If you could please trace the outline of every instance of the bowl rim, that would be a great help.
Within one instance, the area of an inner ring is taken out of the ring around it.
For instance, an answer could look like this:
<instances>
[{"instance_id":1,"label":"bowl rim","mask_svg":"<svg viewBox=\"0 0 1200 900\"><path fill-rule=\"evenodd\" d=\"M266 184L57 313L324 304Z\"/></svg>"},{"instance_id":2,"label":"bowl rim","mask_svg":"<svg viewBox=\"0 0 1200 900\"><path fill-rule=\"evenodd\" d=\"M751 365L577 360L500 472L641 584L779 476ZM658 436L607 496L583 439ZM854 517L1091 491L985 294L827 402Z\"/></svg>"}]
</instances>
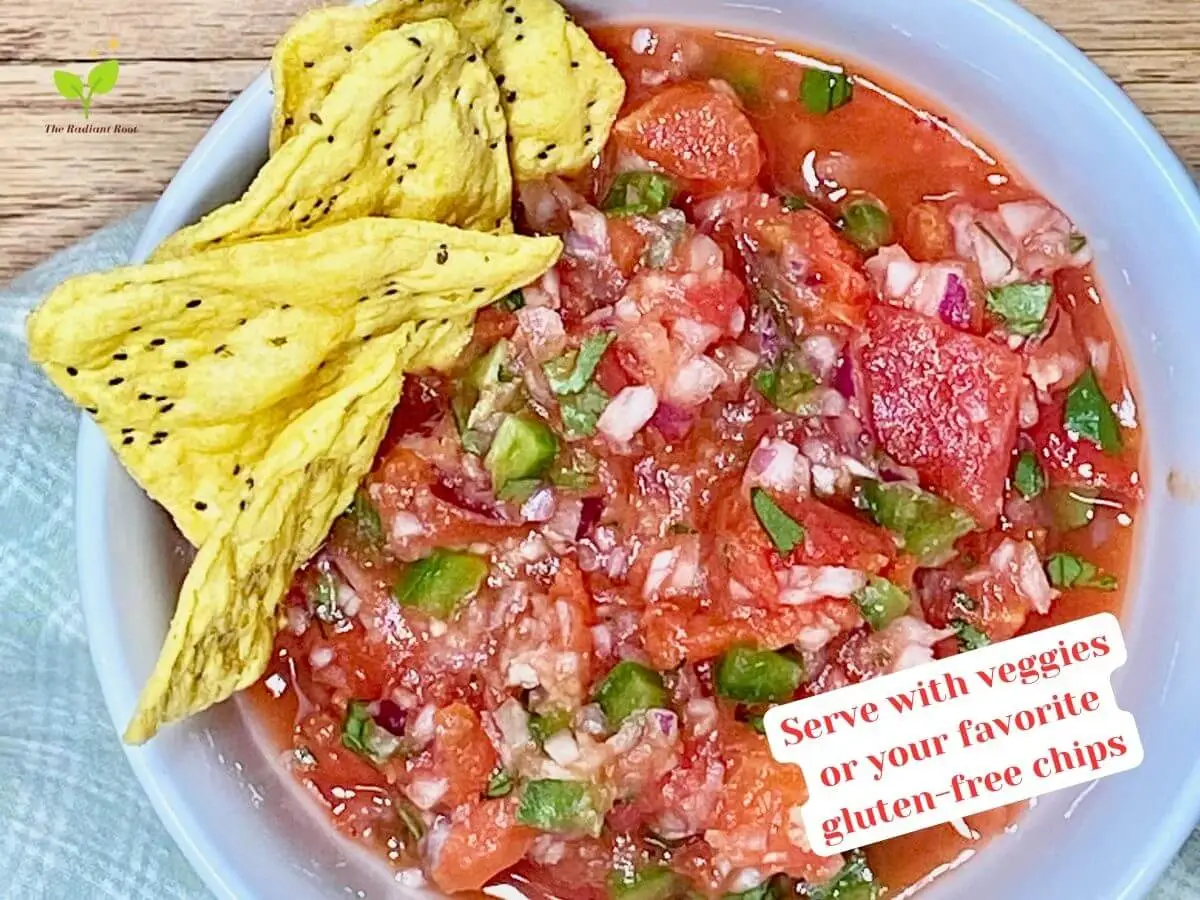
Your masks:
<instances>
[{"instance_id":1,"label":"bowl rim","mask_svg":"<svg viewBox=\"0 0 1200 900\"><path fill-rule=\"evenodd\" d=\"M103 535L111 466L115 459L98 426L82 413L76 451L75 523L79 585L89 649L110 717L120 734L130 686L119 683L109 653L120 654L110 594L108 547ZM967 4L986 14L998 29L1008 29L1035 46L1062 77L1076 79L1106 106L1110 115L1122 125L1143 153L1143 163L1156 168L1170 194L1192 223L1200 247L1200 185L1149 118L1097 64L1052 27L1013 0L966 0ZM252 895L238 874L217 863L220 856L196 819L187 796L163 775L163 762L153 748L122 746L125 756L163 825L207 887L221 900L248 900ZM1147 895L1200 821L1200 756L1180 785L1176 800L1128 857L1121 882L1114 885L1113 900L1133 900ZM160 197L140 235L131 259L142 260L154 247L147 244L173 214L166 202L173 187L203 169L211 153L271 91L269 69L265 69L220 115L177 172Z\"/></svg>"}]
</instances>

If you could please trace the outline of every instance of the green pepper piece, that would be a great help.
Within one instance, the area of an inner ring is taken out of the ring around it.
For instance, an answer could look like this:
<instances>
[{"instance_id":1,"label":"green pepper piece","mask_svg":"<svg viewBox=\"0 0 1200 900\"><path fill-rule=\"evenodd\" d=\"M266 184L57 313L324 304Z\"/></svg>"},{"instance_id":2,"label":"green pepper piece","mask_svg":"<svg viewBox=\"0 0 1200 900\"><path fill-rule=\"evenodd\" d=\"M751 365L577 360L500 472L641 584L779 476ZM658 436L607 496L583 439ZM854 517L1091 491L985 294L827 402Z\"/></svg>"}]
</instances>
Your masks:
<instances>
[{"instance_id":1,"label":"green pepper piece","mask_svg":"<svg viewBox=\"0 0 1200 900\"><path fill-rule=\"evenodd\" d=\"M1045 490L1046 484L1045 474L1034 452L1026 450L1019 454L1014 470L1012 480L1014 487L1022 497L1028 500L1036 498Z\"/></svg>"},{"instance_id":2,"label":"green pepper piece","mask_svg":"<svg viewBox=\"0 0 1200 900\"><path fill-rule=\"evenodd\" d=\"M887 579L879 576L871 576L866 586L853 595L863 617L874 631L881 630L893 621L906 613L910 604L909 594Z\"/></svg>"},{"instance_id":3,"label":"green pepper piece","mask_svg":"<svg viewBox=\"0 0 1200 900\"><path fill-rule=\"evenodd\" d=\"M328 623L336 621L344 617L337 603L337 585L330 571L321 568L318 572L316 582L310 587L307 598L315 616L318 620Z\"/></svg>"},{"instance_id":4,"label":"green pepper piece","mask_svg":"<svg viewBox=\"0 0 1200 900\"><path fill-rule=\"evenodd\" d=\"M822 69L811 68L806 70L802 78L800 89L800 99L811 114L824 116L850 102L853 97L853 81L844 71L833 71Z\"/></svg>"},{"instance_id":5,"label":"green pepper piece","mask_svg":"<svg viewBox=\"0 0 1200 900\"><path fill-rule=\"evenodd\" d=\"M1073 255L1077 254L1087 246L1088 240L1084 234L1077 232L1072 232L1069 239L1069 252Z\"/></svg>"},{"instance_id":6,"label":"green pepper piece","mask_svg":"<svg viewBox=\"0 0 1200 900\"><path fill-rule=\"evenodd\" d=\"M733 647L723 655L717 665L714 676L717 695L747 703L774 703L790 700L804 678L804 668L801 663L780 653L768 650L758 650L748 647Z\"/></svg>"},{"instance_id":7,"label":"green pepper piece","mask_svg":"<svg viewBox=\"0 0 1200 900\"><path fill-rule=\"evenodd\" d=\"M455 384L451 400L451 409L465 448L472 453L480 449L479 436L470 428L482 419L496 411L497 398L501 385L501 374L504 364L509 360L511 345L502 339L481 357L473 362Z\"/></svg>"},{"instance_id":8,"label":"green pepper piece","mask_svg":"<svg viewBox=\"0 0 1200 900\"><path fill-rule=\"evenodd\" d=\"M807 896L813 900L879 900L881 889L867 863L865 855L857 850L846 855L846 860L843 866L833 878L821 885L811 886L807 889Z\"/></svg>"},{"instance_id":9,"label":"green pepper piece","mask_svg":"<svg viewBox=\"0 0 1200 900\"><path fill-rule=\"evenodd\" d=\"M937 565L951 554L955 541L975 528L975 523L967 513L937 496L910 485L902 483L885 484L879 481L862 480L857 500L860 507L866 509L877 523L897 534L901 539L903 547L924 566Z\"/></svg>"},{"instance_id":10,"label":"green pepper piece","mask_svg":"<svg viewBox=\"0 0 1200 900\"><path fill-rule=\"evenodd\" d=\"M510 502L523 503L528 500L542 483L539 479L518 479L507 483L497 494L497 499Z\"/></svg>"},{"instance_id":11,"label":"green pepper piece","mask_svg":"<svg viewBox=\"0 0 1200 900\"><path fill-rule=\"evenodd\" d=\"M576 447L565 447L559 454L547 475L550 482L556 486L574 490L585 490L595 484L599 465L598 460L584 449Z\"/></svg>"},{"instance_id":12,"label":"green pepper piece","mask_svg":"<svg viewBox=\"0 0 1200 900\"><path fill-rule=\"evenodd\" d=\"M667 693L660 674L637 662L626 660L614 666L596 690L595 699L601 706L611 727L617 730L627 717L640 710L665 707L667 703Z\"/></svg>"},{"instance_id":13,"label":"green pepper piece","mask_svg":"<svg viewBox=\"0 0 1200 900\"><path fill-rule=\"evenodd\" d=\"M991 640L988 635L964 619L956 618L950 622L951 629L955 631L961 650L968 651L979 649L990 644Z\"/></svg>"},{"instance_id":14,"label":"green pepper piece","mask_svg":"<svg viewBox=\"0 0 1200 900\"><path fill-rule=\"evenodd\" d=\"M529 732L539 746L543 745L547 739L560 731L567 729L571 724L573 716L570 710L562 708L554 708L543 713L531 715L529 721Z\"/></svg>"},{"instance_id":15,"label":"green pepper piece","mask_svg":"<svg viewBox=\"0 0 1200 900\"><path fill-rule=\"evenodd\" d=\"M597 804L596 798L590 785L582 782L553 779L541 779L528 782L524 787L517 812L517 822L544 831L558 833L599 835L603 824L603 815Z\"/></svg>"},{"instance_id":16,"label":"green pepper piece","mask_svg":"<svg viewBox=\"0 0 1200 900\"><path fill-rule=\"evenodd\" d=\"M608 894L611 900L671 900L684 894L688 888L687 880L664 865L651 865L637 868L630 872L615 870L607 877Z\"/></svg>"},{"instance_id":17,"label":"green pepper piece","mask_svg":"<svg viewBox=\"0 0 1200 900\"><path fill-rule=\"evenodd\" d=\"M547 362L543 368L552 391L559 396L581 393L591 381L601 359L616 337L616 332L600 332L586 337L577 351L572 351Z\"/></svg>"},{"instance_id":18,"label":"green pepper piece","mask_svg":"<svg viewBox=\"0 0 1200 900\"><path fill-rule=\"evenodd\" d=\"M754 383L759 392L776 407L796 415L812 415L819 411L811 401L811 393L818 384L818 380L809 372L799 354L790 353L783 356L774 368L759 370L754 377Z\"/></svg>"},{"instance_id":19,"label":"green pepper piece","mask_svg":"<svg viewBox=\"0 0 1200 900\"><path fill-rule=\"evenodd\" d=\"M751 493L752 506L759 522L780 554L790 554L794 548L805 539L805 528L789 516L763 489L755 488Z\"/></svg>"},{"instance_id":20,"label":"green pepper piece","mask_svg":"<svg viewBox=\"0 0 1200 900\"><path fill-rule=\"evenodd\" d=\"M725 893L720 900L777 900L780 894L775 885L775 879L769 879L756 886L745 891L734 893ZM762 733L761 727L758 731ZM761 724L761 715L759 719Z\"/></svg>"},{"instance_id":21,"label":"green pepper piece","mask_svg":"<svg viewBox=\"0 0 1200 900\"><path fill-rule=\"evenodd\" d=\"M437 549L429 556L410 564L393 589L393 597L401 606L414 607L436 618L449 619L460 605L477 592L487 575L488 563L485 558L464 552Z\"/></svg>"},{"instance_id":22,"label":"green pepper piece","mask_svg":"<svg viewBox=\"0 0 1200 900\"><path fill-rule=\"evenodd\" d=\"M1046 571L1052 586L1059 588L1091 588L1106 591L1115 590L1119 585L1116 577L1102 571L1092 563L1072 553L1059 552L1052 555L1046 562Z\"/></svg>"},{"instance_id":23,"label":"green pepper piece","mask_svg":"<svg viewBox=\"0 0 1200 900\"><path fill-rule=\"evenodd\" d=\"M550 466L557 452L558 443L553 433L545 423L527 416L511 414L504 418L495 436L484 462L492 477L494 491L500 493L510 481L540 478Z\"/></svg>"},{"instance_id":24,"label":"green pepper piece","mask_svg":"<svg viewBox=\"0 0 1200 900\"><path fill-rule=\"evenodd\" d=\"M569 440L576 440L594 435L596 431L598 420L610 401L609 395L598 385L593 380L578 394L559 397L559 407L564 427L564 435Z\"/></svg>"},{"instance_id":25,"label":"green pepper piece","mask_svg":"<svg viewBox=\"0 0 1200 900\"><path fill-rule=\"evenodd\" d=\"M783 194L780 198L781 204L784 210L791 212L807 209L809 205L807 198L801 195L793 194Z\"/></svg>"},{"instance_id":26,"label":"green pepper piece","mask_svg":"<svg viewBox=\"0 0 1200 900\"><path fill-rule=\"evenodd\" d=\"M1113 454L1120 452L1123 444L1120 424L1098 382L1094 369L1089 367L1068 391L1063 424L1068 431L1088 439L1106 453Z\"/></svg>"},{"instance_id":27,"label":"green pepper piece","mask_svg":"<svg viewBox=\"0 0 1200 900\"><path fill-rule=\"evenodd\" d=\"M986 303L988 311L1001 320L1010 333L1025 336L1037 335L1043 328L1048 313L1053 292L1052 284L1046 282L1012 284L990 290Z\"/></svg>"},{"instance_id":28,"label":"green pepper piece","mask_svg":"<svg viewBox=\"0 0 1200 900\"><path fill-rule=\"evenodd\" d=\"M674 181L663 173L648 171L633 171L620 174L615 178L601 207L604 211L615 216L629 216L634 215L649 216L657 213L670 206L677 192Z\"/></svg>"},{"instance_id":29,"label":"green pepper piece","mask_svg":"<svg viewBox=\"0 0 1200 900\"><path fill-rule=\"evenodd\" d=\"M511 793L514 787L514 780L511 774L505 769L497 769L490 778L484 794L488 798L496 798L506 796Z\"/></svg>"},{"instance_id":30,"label":"green pepper piece","mask_svg":"<svg viewBox=\"0 0 1200 900\"><path fill-rule=\"evenodd\" d=\"M893 226L891 217L881 203L871 198L859 198L848 202L842 210L841 229L846 237L864 251L870 253L889 243L893 233Z\"/></svg>"}]
</instances>

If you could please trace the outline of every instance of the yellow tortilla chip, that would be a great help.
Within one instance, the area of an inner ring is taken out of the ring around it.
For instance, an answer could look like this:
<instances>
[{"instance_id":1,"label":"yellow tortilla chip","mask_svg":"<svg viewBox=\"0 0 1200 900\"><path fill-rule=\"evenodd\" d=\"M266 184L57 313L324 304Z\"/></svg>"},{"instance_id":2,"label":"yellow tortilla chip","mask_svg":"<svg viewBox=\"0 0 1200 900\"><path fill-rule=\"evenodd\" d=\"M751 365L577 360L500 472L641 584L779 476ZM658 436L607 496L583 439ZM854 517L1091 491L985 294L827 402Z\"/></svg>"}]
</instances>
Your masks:
<instances>
[{"instance_id":1,"label":"yellow tortilla chip","mask_svg":"<svg viewBox=\"0 0 1200 900\"><path fill-rule=\"evenodd\" d=\"M241 491L245 507L226 510L199 552L185 580L164 648L125 734L125 741L143 744L162 726L203 710L258 680L267 665L277 627L277 610L296 570L319 548L335 518L348 506L361 479L367 474L401 392L403 372L433 357L445 357L448 345L461 347L462 323L409 323L366 347L356 348L329 389L275 437L261 461L254 467L252 484Z\"/></svg>"},{"instance_id":2,"label":"yellow tortilla chip","mask_svg":"<svg viewBox=\"0 0 1200 900\"><path fill-rule=\"evenodd\" d=\"M580 171L602 150L624 98L625 85L618 71L554 0L383 0L370 6L312 10L300 18L281 40L271 60L276 102L271 140L272 151L282 148L348 69L354 48L403 23L434 18L447 18L482 49L499 85L512 139L510 150L515 177L521 181Z\"/></svg>"},{"instance_id":3,"label":"yellow tortilla chip","mask_svg":"<svg viewBox=\"0 0 1200 900\"><path fill-rule=\"evenodd\" d=\"M604 147L625 97L625 83L620 73L554 0L504 0L503 9L505 19L497 37L486 49L487 62L498 76L513 143L509 149L514 171L520 181L529 181L555 174L572 174L587 166Z\"/></svg>"},{"instance_id":4,"label":"yellow tortilla chip","mask_svg":"<svg viewBox=\"0 0 1200 900\"><path fill-rule=\"evenodd\" d=\"M166 240L155 253L155 260L179 258L223 242L227 244L283 233L303 231L361 217L381 215L441 222L479 231L511 230L512 181L505 144L507 129L497 87L485 62L448 21L435 20L379 34L359 51L348 55L350 67L320 104L298 128L295 138L265 164L241 200L220 208Z\"/></svg>"},{"instance_id":5,"label":"yellow tortilla chip","mask_svg":"<svg viewBox=\"0 0 1200 900\"><path fill-rule=\"evenodd\" d=\"M248 474L284 429L311 405L311 398L342 376L338 361L347 349L363 349L407 322L454 319L465 329L474 311L535 280L557 260L562 244L556 239L472 232L427 222L369 217L298 235L223 247L189 257L74 278L57 288L28 322L30 355L70 399L93 414L125 466L149 494L171 513L183 534L196 547L239 500Z\"/></svg>"}]
</instances>

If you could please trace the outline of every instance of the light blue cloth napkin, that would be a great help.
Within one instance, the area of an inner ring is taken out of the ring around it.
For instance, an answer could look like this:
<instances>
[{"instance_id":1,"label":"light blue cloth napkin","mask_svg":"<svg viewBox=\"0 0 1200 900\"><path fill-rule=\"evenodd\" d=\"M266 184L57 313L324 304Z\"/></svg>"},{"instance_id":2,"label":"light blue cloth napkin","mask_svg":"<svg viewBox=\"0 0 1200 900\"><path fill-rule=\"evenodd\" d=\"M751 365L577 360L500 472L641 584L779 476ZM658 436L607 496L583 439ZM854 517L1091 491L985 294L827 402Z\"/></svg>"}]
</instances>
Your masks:
<instances>
[{"instance_id":1,"label":"light blue cloth napkin","mask_svg":"<svg viewBox=\"0 0 1200 900\"><path fill-rule=\"evenodd\" d=\"M78 598L73 525L74 458L77 412L27 360L24 337L24 315L54 286L68 276L124 264L149 211L142 211L52 258L0 291L0 569L7 577L0 599L0 896L6 900L202 900L209 895L156 818L126 762L105 707L90 661ZM1200 900L1200 834L1195 834L1153 895L1153 900Z\"/></svg>"}]
</instances>

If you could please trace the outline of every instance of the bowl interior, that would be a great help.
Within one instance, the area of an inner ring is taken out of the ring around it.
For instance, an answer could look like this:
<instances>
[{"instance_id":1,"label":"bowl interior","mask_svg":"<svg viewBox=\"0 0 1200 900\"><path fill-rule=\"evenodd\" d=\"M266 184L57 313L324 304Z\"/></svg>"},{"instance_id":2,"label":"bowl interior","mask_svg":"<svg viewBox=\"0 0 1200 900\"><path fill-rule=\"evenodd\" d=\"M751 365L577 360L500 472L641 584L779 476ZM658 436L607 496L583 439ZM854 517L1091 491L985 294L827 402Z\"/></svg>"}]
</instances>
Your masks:
<instances>
[{"instance_id":1,"label":"bowl interior","mask_svg":"<svg viewBox=\"0 0 1200 900\"><path fill-rule=\"evenodd\" d=\"M885 72L934 101L1062 207L1088 234L1138 381L1150 463L1149 495L1141 518L1139 565L1124 621L1130 661L1117 675L1117 698L1138 720L1147 760L1138 770L1042 799L1015 831L922 895L930 900L969 895L980 900L1055 895L1110 899L1142 896L1195 822L1200 801L1200 719L1189 713L1200 706L1200 612L1189 559L1200 524L1200 408L1187 392L1200 378L1191 336L1200 333L1191 262L1200 257L1200 201L1190 177L1130 101L1080 54L1031 16L1005 0L781 0L761 4L697 0L685 5L652 0L593 0L570 5L609 20L694 23L771 36ZM172 729L128 757L165 823L215 893L229 898L411 895L417 888L395 883L387 871L334 837L257 741L235 702ZM120 468L96 426L84 420L79 443L77 525L82 592L94 658L113 721L123 729L164 637L185 563L167 519ZM135 254L141 260L167 235L242 192L265 158L271 97L262 77L228 109L175 178L154 212Z\"/></svg>"}]
</instances>

